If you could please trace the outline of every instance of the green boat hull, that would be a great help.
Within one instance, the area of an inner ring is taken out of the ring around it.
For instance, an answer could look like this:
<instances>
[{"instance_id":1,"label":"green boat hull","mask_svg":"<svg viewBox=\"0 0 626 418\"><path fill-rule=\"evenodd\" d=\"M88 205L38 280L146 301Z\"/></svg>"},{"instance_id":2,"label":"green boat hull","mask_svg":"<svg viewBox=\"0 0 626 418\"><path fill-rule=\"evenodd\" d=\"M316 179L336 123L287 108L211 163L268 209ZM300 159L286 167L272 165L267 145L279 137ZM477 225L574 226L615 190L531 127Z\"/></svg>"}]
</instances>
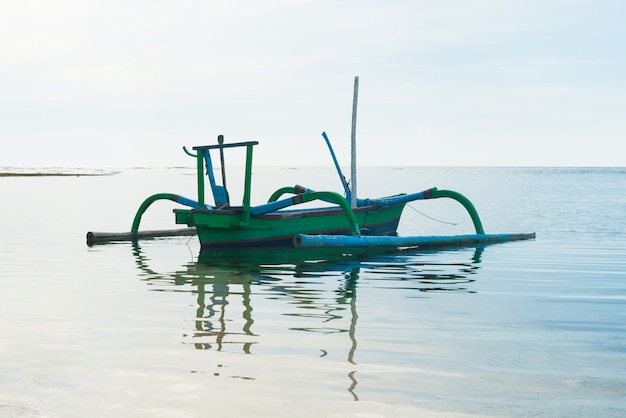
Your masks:
<instances>
[{"instance_id":1,"label":"green boat hull","mask_svg":"<svg viewBox=\"0 0 626 418\"><path fill-rule=\"evenodd\" d=\"M299 234L340 234L351 235L350 222L342 208L331 207L327 208L279 211L261 215L246 215L242 208L216 209L175 209L176 223L196 228L202 249L212 249L242 247L277 246L293 246L293 238ZM390 206L380 207L374 205L355 208L354 212L361 234L366 235L396 235L399 220L405 205L405 203Z\"/></svg>"}]
</instances>

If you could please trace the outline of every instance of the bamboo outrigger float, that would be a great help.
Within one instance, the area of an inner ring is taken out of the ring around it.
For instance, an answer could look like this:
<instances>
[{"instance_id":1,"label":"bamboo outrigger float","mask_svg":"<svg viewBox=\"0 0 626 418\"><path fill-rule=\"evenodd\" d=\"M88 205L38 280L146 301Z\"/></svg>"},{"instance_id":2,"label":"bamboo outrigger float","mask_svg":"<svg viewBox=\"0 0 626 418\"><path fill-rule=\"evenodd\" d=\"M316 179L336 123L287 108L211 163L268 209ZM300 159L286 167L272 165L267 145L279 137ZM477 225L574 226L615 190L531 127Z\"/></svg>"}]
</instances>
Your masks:
<instances>
[{"instance_id":1,"label":"bamboo outrigger float","mask_svg":"<svg viewBox=\"0 0 626 418\"><path fill-rule=\"evenodd\" d=\"M298 186L280 188L270 196L267 203L255 206L251 205L253 147L259 145L257 141L225 143L222 135L218 136L218 144L195 146L192 152L183 147L185 152L196 159L197 181L197 201L175 194L161 193L150 196L140 206L135 216L130 233L106 233L88 232L86 242L90 245L105 242L197 233L202 250L213 250L270 246L290 246L298 248L323 247L417 247L468 246L534 238L536 234L485 234L479 215L470 200L458 192L431 188L417 193L396 195L372 199L358 199L356 195L356 168L354 130L356 119L357 76L355 80L355 99L353 109L352 150L352 191L342 172L326 133L322 133L329 149L344 190L344 195L330 191L317 191ZM409 201L445 198L454 199L465 208L472 220L476 234L454 236L404 237L397 236L397 229L403 209ZM224 152L232 148L245 148L246 158L243 201L239 207L231 205L226 182L226 173L224 163ZM187 225L185 229L158 231L138 231L142 216L151 204L159 200L170 200L187 207L174 209L176 224ZM219 154L222 181L219 185L215 177L212 156L215 151ZM314 201L324 202L325 206L317 208L296 208L300 204ZM205 169L213 198L213 205L206 202Z\"/></svg>"}]
</instances>

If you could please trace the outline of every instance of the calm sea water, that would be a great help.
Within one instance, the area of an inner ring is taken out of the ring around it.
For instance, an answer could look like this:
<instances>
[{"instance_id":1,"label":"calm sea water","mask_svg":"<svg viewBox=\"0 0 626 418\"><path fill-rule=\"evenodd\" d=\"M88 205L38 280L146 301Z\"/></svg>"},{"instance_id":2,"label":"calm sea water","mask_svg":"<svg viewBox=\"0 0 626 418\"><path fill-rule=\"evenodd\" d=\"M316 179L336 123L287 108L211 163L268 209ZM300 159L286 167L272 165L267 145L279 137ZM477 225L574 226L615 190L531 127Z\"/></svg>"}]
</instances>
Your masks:
<instances>
[{"instance_id":1,"label":"calm sea water","mask_svg":"<svg viewBox=\"0 0 626 418\"><path fill-rule=\"evenodd\" d=\"M128 231L137 207L150 193L171 192L195 198L194 172L189 169L104 169L105 176L43 177L0 177L0 416L37 417L152 417L251 416L283 417L515 416L626 416L626 168L363 168L359 174L359 195L374 197L435 187L459 190L475 203L487 233L537 232L537 239L475 248L422 252L411 250L381 254L336 254L289 251L201 254L195 236L87 247L86 231ZM401 235L473 233L469 218L455 201L440 200L410 203L398 228ZM263 168L255 170L253 202L261 203L277 188L298 183L311 188L338 190L339 183L332 169ZM172 203L158 202L146 212L142 225L149 229L173 227ZM234 201L241 172L235 169L228 184Z\"/></svg>"}]
</instances>

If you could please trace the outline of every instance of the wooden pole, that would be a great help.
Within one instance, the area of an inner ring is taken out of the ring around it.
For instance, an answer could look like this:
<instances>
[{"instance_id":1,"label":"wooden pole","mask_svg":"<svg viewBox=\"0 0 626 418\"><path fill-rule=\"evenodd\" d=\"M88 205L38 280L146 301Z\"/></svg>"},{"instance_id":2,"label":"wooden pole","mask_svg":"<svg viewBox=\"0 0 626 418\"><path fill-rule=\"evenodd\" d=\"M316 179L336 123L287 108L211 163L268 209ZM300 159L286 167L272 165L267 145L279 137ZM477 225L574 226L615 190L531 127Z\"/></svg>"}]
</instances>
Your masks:
<instances>
[{"instance_id":1,"label":"wooden pole","mask_svg":"<svg viewBox=\"0 0 626 418\"><path fill-rule=\"evenodd\" d=\"M222 146L224 143L224 136L222 135L218 135L218 143L220 146L219 150L220 152L220 161L221 167L222 181L222 185L225 190L227 190L226 181L225 165L224 154L224 149Z\"/></svg>"},{"instance_id":2,"label":"wooden pole","mask_svg":"<svg viewBox=\"0 0 626 418\"><path fill-rule=\"evenodd\" d=\"M178 236L183 236L198 235L195 226L190 228L186 228L170 230L147 230L135 232L87 232L86 238L88 247L97 244L104 244L119 241L136 241L142 239L150 239L159 237Z\"/></svg>"},{"instance_id":3,"label":"wooden pole","mask_svg":"<svg viewBox=\"0 0 626 418\"><path fill-rule=\"evenodd\" d=\"M294 246L297 248L307 248L320 247L331 248L335 247L360 248L371 247L386 248L415 247L424 249L428 248L447 247L460 247L499 243L520 240L535 239L535 233L522 233L518 234L475 234L448 236L378 236L374 235L368 236L326 235L315 235L299 234L294 237Z\"/></svg>"},{"instance_id":4,"label":"wooden pole","mask_svg":"<svg viewBox=\"0 0 626 418\"><path fill-rule=\"evenodd\" d=\"M351 139L351 207L357 207L357 179L356 142L356 123L357 113L358 91L359 77L355 75L354 86L353 103L352 116Z\"/></svg>"}]
</instances>

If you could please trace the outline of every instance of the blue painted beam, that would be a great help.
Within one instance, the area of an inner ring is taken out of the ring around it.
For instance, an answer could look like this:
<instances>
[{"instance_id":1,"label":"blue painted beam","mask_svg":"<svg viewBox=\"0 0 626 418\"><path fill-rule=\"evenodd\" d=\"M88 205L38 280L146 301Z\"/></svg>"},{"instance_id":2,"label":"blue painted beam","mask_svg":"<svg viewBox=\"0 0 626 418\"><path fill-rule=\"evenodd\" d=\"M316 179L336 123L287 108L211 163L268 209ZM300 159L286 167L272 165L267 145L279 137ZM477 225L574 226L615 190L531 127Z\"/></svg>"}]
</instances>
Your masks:
<instances>
[{"instance_id":1,"label":"blue painted beam","mask_svg":"<svg viewBox=\"0 0 626 418\"><path fill-rule=\"evenodd\" d=\"M520 240L532 239L535 238L535 233L522 233L518 234L477 234L446 236L414 236L410 237L388 236L358 236L336 235L313 235L299 234L294 237L294 246L297 248L322 248L343 247L347 248L382 247L394 248L407 247L432 248L439 247L460 247Z\"/></svg>"}]
</instances>

